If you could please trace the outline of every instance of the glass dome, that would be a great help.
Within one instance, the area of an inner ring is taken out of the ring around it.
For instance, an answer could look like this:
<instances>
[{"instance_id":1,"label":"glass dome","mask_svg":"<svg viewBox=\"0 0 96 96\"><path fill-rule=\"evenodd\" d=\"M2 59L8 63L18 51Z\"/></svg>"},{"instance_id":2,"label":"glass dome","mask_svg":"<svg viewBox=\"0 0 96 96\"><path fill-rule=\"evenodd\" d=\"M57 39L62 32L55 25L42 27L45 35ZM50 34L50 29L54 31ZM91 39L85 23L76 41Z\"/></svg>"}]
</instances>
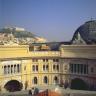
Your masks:
<instances>
[{"instance_id":1,"label":"glass dome","mask_svg":"<svg viewBox=\"0 0 96 96\"><path fill-rule=\"evenodd\" d=\"M75 32L73 36L72 41L76 39L75 38L78 36L78 32L79 33L82 39L87 43L89 43L96 42L96 20L93 20L86 22L78 28Z\"/></svg>"}]
</instances>

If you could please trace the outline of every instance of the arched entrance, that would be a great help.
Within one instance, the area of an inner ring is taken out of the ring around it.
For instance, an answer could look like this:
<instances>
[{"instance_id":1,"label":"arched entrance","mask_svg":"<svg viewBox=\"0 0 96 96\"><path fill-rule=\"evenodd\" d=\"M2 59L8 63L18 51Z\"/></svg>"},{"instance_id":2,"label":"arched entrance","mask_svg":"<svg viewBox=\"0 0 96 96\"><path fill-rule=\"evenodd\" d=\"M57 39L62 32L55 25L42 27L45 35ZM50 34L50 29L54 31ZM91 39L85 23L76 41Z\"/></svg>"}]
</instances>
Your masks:
<instances>
[{"instance_id":1,"label":"arched entrance","mask_svg":"<svg viewBox=\"0 0 96 96\"><path fill-rule=\"evenodd\" d=\"M87 84L81 79L77 78L76 78L72 80L71 83L71 89L83 90L87 90L88 88Z\"/></svg>"},{"instance_id":2,"label":"arched entrance","mask_svg":"<svg viewBox=\"0 0 96 96\"><path fill-rule=\"evenodd\" d=\"M16 91L20 91L22 89L23 85L23 84L16 80L10 80L12 81L8 81L5 85L4 88L8 91L12 92Z\"/></svg>"}]
</instances>

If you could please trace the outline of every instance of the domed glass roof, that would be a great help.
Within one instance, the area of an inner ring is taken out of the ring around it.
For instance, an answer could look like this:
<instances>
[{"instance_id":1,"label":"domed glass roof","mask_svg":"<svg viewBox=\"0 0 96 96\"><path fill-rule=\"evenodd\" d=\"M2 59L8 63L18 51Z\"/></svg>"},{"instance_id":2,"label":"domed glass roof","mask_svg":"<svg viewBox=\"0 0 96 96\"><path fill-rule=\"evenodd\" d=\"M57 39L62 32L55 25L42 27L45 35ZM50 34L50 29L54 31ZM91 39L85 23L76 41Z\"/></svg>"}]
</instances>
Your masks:
<instances>
[{"instance_id":1,"label":"domed glass roof","mask_svg":"<svg viewBox=\"0 0 96 96\"><path fill-rule=\"evenodd\" d=\"M86 22L77 29L74 34L72 41L77 37L78 33L79 33L83 40L87 43L89 43L96 42L96 20L92 20L87 22Z\"/></svg>"}]
</instances>

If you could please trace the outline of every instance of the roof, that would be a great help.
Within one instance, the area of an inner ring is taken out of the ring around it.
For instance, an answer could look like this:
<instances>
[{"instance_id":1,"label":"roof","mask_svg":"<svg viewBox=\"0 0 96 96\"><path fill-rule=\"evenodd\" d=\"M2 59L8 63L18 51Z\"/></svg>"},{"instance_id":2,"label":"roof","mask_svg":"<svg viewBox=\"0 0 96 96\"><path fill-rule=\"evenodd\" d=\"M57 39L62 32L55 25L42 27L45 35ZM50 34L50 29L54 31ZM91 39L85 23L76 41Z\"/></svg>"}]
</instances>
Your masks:
<instances>
[{"instance_id":1,"label":"roof","mask_svg":"<svg viewBox=\"0 0 96 96\"><path fill-rule=\"evenodd\" d=\"M54 51L58 51L60 46L60 45L64 44L65 45L70 45L72 43L70 42L48 42L44 43L33 43L29 46L40 46L45 45L50 47L50 50Z\"/></svg>"}]
</instances>

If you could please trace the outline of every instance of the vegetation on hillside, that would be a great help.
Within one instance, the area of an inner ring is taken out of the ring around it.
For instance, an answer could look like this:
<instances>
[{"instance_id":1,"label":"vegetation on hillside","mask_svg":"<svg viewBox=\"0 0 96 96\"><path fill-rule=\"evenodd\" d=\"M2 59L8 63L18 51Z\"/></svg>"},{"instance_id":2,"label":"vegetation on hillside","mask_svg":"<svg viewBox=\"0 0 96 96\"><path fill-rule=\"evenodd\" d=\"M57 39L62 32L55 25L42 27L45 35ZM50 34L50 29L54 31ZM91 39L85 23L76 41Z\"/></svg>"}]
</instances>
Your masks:
<instances>
[{"instance_id":1,"label":"vegetation on hillside","mask_svg":"<svg viewBox=\"0 0 96 96\"><path fill-rule=\"evenodd\" d=\"M35 38L36 34L35 36L33 33L26 31L18 31L12 30L8 28L6 29L4 28L0 30L0 33L4 33L8 34L12 33L16 38L24 38L28 37Z\"/></svg>"}]
</instances>

